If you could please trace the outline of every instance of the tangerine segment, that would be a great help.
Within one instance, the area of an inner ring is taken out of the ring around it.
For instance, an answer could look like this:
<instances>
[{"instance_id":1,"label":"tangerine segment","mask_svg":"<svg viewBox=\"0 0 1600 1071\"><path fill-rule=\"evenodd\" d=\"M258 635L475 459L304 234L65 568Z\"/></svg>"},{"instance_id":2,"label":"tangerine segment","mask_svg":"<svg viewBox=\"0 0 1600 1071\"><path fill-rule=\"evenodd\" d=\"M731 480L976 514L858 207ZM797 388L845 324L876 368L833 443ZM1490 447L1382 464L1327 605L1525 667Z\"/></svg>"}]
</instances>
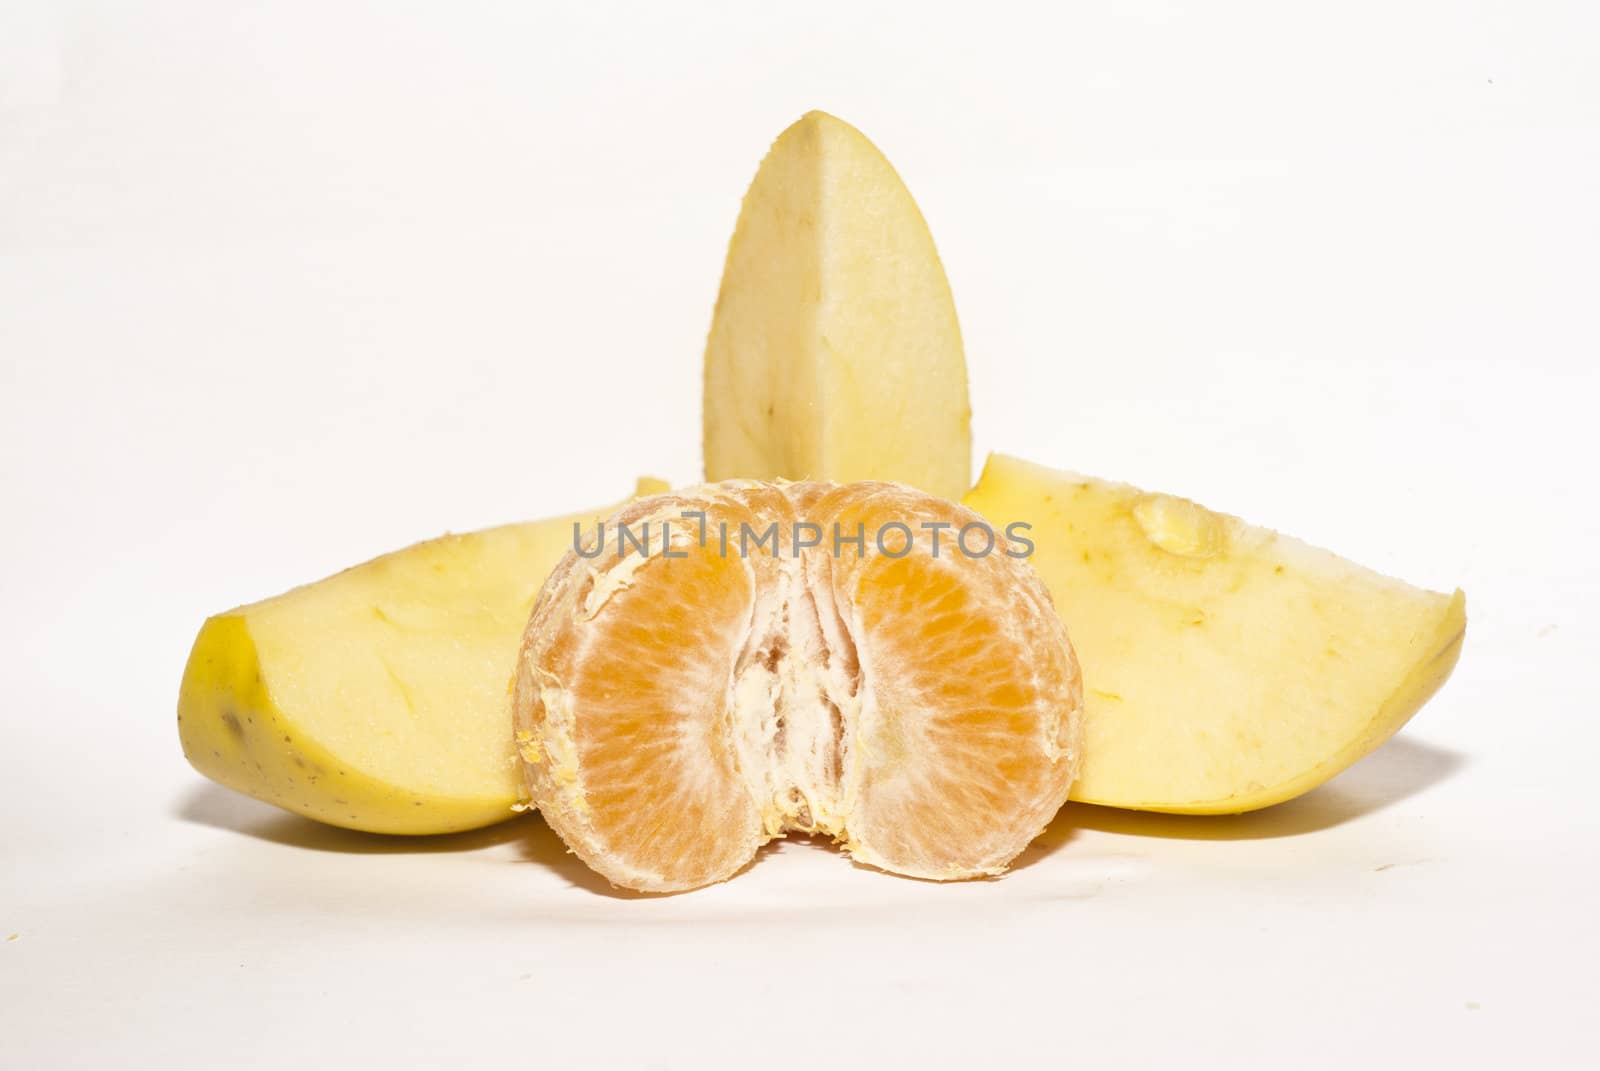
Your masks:
<instances>
[{"instance_id":1,"label":"tangerine segment","mask_svg":"<svg viewBox=\"0 0 1600 1071\"><path fill-rule=\"evenodd\" d=\"M999 873L1042 830L1065 800L1080 759L1081 679L1066 631L1040 581L1018 556L1021 548L996 531L991 549L987 523L959 543L961 529L980 519L954 504L896 488L863 489L843 488L836 499L840 525L873 533L901 524L865 557L845 556L831 563L835 603L849 607L865 687L856 718L852 758L843 790L849 815L850 851L856 859L896 872L932 880Z\"/></svg>"},{"instance_id":2,"label":"tangerine segment","mask_svg":"<svg viewBox=\"0 0 1600 1071\"><path fill-rule=\"evenodd\" d=\"M997 873L1035 836L1064 801L1077 765L1081 690L1071 646L1042 585L1003 537L982 557L959 552L950 534L980 520L962 507L898 485L728 482L633 503L600 529L610 540L591 556L569 552L547 582L528 625L513 694L517 735L529 795L578 856L617 884L647 891L677 891L725 879L749 862L762 842L792 830L831 835L860 861L912 876L947 879ZM654 544L623 541L616 529L653 526ZM943 553L935 553L929 525L945 525ZM867 539L849 541L859 524Z\"/></svg>"},{"instance_id":3,"label":"tangerine segment","mask_svg":"<svg viewBox=\"0 0 1600 1071\"><path fill-rule=\"evenodd\" d=\"M753 605L756 571L748 560L699 551L682 558L663 555L664 543L614 554L615 522L602 529L609 541L592 565L571 551L546 586L529 625L514 690L517 739L530 791L548 823L585 862L618 885L650 891L682 890L722 880L748 863L764 838L760 815L741 777L729 706L729 685ZM659 520L669 522L674 554L685 553L678 509L658 510ZM642 530L648 510L628 509L612 519ZM662 496L687 510L707 505Z\"/></svg>"}]
</instances>

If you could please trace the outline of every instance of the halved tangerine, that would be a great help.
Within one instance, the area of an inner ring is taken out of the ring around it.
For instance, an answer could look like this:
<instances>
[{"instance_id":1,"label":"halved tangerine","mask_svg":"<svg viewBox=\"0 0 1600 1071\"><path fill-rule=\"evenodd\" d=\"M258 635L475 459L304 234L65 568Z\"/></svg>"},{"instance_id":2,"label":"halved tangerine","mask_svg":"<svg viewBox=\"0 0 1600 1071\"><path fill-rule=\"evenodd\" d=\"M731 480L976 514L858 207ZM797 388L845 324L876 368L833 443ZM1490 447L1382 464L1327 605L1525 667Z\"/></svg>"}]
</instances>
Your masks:
<instances>
[{"instance_id":1,"label":"halved tangerine","mask_svg":"<svg viewBox=\"0 0 1600 1071\"><path fill-rule=\"evenodd\" d=\"M600 541L566 555L542 590L525 635L514 688L515 725L530 797L574 853L617 885L648 891L682 891L725 879L749 863L763 843L794 830L830 835L855 859L897 874L944 880L1000 873L1063 804L1078 766L1082 697L1078 664L1048 595L1013 543L962 506L898 485L728 482L636 501L601 526ZM962 530L979 534L958 545Z\"/></svg>"}]
</instances>

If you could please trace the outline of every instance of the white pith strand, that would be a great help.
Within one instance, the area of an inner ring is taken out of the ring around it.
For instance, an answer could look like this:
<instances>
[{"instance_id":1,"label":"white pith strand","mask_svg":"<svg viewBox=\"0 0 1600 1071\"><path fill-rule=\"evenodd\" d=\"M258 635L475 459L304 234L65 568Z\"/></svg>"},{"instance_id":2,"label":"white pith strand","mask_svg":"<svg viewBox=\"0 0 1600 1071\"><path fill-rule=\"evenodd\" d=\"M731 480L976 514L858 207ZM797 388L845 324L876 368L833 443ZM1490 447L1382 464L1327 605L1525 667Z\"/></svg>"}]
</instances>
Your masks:
<instances>
[{"instance_id":1,"label":"white pith strand","mask_svg":"<svg viewBox=\"0 0 1600 1071\"><path fill-rule=\"evenodd\" d=\"M789 831L816 832L843 840L847 813L842 782L852 730L860 710L859 686L845 667L840 647L852 641L840 632L831 585L807 569L805 561L792 556L778 559L777 584L757 590L750 631L729 685L728 703L740 770L769 837ZM776 671L769 667L767 653L777 650Z\"/></svg>"}]
</instances>

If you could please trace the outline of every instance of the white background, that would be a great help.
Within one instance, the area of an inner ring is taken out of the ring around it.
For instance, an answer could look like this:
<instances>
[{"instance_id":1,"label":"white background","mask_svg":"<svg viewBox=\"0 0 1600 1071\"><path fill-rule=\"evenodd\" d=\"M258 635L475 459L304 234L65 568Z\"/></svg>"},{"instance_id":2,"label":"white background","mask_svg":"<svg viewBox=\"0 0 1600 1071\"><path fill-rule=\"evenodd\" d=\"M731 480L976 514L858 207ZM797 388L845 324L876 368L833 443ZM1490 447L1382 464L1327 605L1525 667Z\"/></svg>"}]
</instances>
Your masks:
<instances>
[{"instance_id":1,"label":"white background","mask_svg":"<svg viewBox=\"0 0 1600 1071\"><path fill-rule=\"evenodd\" d=\"M34 4L0 1L0 814L0 1060L11 1066L998 1066L1567 1067L1592 1058L1600 829L1596 811L1596 405L1600 398L1600 16L1592 2L931 6L408 4ZM929 218L952 280L968 345L978 446L1188 495L1434 588L1465 587L1472 627L1448 688L1380 753L1302 800L1242 819L1188 820L1069 807L1013 874L994 882L938 887L859 870L820 846L786 844L729 884L677 898L620 899L590 877L536 820L425 843L330 831L208 785L182 761L172 716L184 656L202 618L422 537L610 501L645 471L683 483L698 478L699 357L738 200L772 136L812 106L855 122L894 159Z\"/></svg>"}]
</instances>

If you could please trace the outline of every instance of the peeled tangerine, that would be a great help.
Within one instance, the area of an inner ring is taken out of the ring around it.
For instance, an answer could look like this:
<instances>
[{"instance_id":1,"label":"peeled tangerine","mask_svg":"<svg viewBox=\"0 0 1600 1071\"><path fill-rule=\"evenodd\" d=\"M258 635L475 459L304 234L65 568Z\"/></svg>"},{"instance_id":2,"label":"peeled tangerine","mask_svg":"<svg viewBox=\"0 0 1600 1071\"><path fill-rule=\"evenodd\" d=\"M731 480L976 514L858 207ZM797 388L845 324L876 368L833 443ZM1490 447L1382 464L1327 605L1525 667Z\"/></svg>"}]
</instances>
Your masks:
<instances>
[{"instance_id":1,"label":"peeled tangerine","mask_svg":"<svg viewBox=\"0 0 1600 1071\"><path fill-rule=\"evenodd\" d=\"M1001 532L984 555L986 526L969 510L900 485L731 482L638 501L612 518L583 556L570 550L550 577L530 620L517 668L514 701L516 735L530 794L547 821L585 862L618 885L645 891L681 891L723 880L749 863L763 843L792 831L830 836L859 862L922 879L955 879L998 873L1040 832L1064 801L1078 764L1081 691L1074 653L1044 587ZM960 527L971 524L968 555L954 545Z\"/></svg>"},{"instance_id":2,"label":"peeled tangerine","mask_svg":"<svg viewBox=\"0 0 1600 1071\"><path fill-rule=\"evenodd\" d=\"M1422 590L1355 565L1317 548L1182 500L995 455L965 502L985 516L1032 523L1033 559L1075 637L1086 683L1086 761L1072 798L1120 807L1196 814L1244 812L1292 798L1324 782L1386 740L1443 684L1459 657L1465 629L1465 597Z\"/></svg>"},{"instance_id":3,"label":"peeled tangerine","mask_svg":"<svg viewBox=\"0 0 1600 1071\"><path fill-rule=\"evenodd\" d=\"M181 685L178 714L183 751L197 770L223 785L314 819L359 830L408 835L460 831L508 819L523 793L512 750L508 686L520 637L540 586L574 538L574 523L591 525L612 508L444 537L391 553L323 580L207 619L196 640ZM640 480L639 494L665 490L661 481Z\"/></svg>"},{"instance_id":4,"label":"peeled tangerine","mask_svg":"<svg viewBox=\"0 0 1600 1071\"><path fill-rule=\"evenodd\" d=\"M728 254L705 355L703 425L706 478L893 480L957 500L970 484L971 449L968 389L961 337L950 289L931 235L915 201L885 156L856 128L822 112L811 112L784 131L773 145L746 193Z\"/></svg>"}]
</instances>

